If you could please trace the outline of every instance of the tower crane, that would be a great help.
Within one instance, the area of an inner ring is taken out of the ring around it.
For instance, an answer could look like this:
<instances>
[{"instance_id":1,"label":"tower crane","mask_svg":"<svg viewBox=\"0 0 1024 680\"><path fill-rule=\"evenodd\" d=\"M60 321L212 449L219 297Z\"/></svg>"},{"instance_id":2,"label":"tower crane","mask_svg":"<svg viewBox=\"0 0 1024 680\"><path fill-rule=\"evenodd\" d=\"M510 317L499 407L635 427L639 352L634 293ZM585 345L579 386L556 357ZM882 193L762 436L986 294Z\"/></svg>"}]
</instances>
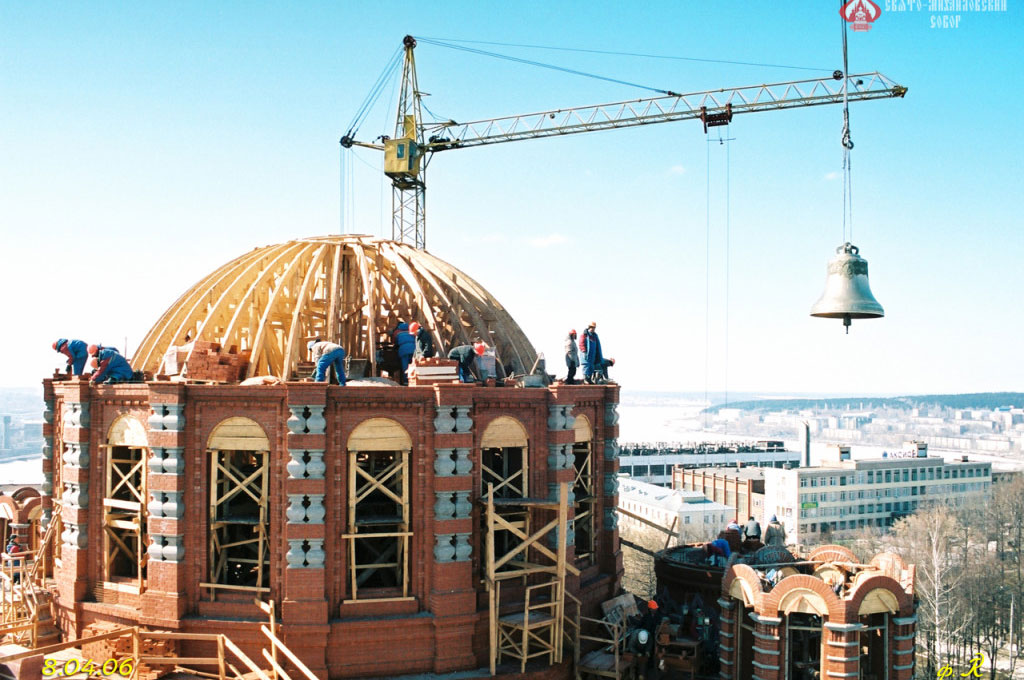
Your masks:
<instances>
[{"instance_id":1,"label":"tower crane","mask_svg":"<svg viewBox=\"0 0 1024 680\"><path fill-rule=\"evenodd\" d=\"M426 249L426 168L433 153L493 144L685 120L702 120L705 133L709 127L727 125L736 114L844 103L844 94L849 101L902 98L908 89L878 72L849 75L837 70L831 77L684 93L667 92L660 96L595 105L566 108L459 123L454 121L424 122L421 113L421 93L418 87L414 52L417 42L412 35L403 38L404 58L401 87L394 136L380 138L382 143L358 141L349 132L339 140L343 147L359 146L384 151L384 171L393 183L393 204L392 239Z\"/></svg>"}]
</instances>

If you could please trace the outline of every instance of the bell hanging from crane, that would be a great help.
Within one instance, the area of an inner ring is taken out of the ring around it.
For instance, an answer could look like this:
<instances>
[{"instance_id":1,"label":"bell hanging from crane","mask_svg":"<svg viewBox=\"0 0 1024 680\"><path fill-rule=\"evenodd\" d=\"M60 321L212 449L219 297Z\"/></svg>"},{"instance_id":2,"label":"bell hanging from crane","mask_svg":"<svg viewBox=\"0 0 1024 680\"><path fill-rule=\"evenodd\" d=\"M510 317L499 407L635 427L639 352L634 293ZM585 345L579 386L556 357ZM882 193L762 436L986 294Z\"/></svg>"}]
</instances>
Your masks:
<instances>
[{"instance_id":1,"label":"bell hanging from crane","mask_svg":"<svg viewBox=\"0 0 1024 680\"><path fill-rule=\"evenodd\" d=\"M852 319L863 319L884 317L884 310L871 293L868 278L868 262L859 256L859 249L847 241L836 249L837 256L829 262L824 293L812 307L810 316L826 318L841 318L848 334Z\"/></svg>"}]
</instances>

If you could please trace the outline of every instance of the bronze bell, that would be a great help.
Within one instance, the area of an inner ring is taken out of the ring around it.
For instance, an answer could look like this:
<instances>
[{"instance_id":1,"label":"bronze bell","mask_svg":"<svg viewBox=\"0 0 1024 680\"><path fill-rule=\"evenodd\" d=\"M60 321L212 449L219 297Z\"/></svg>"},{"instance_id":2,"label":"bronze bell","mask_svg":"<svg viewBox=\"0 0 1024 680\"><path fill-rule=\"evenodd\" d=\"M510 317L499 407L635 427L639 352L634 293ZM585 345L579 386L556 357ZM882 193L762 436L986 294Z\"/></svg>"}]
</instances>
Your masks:
<instances>
[{"instance_id":1,"label":"bronze bell","mask_svg":"<svg viewBox=\"0 0 1024 680\"><path fill-rule=\"evenodd\" d=\"M811 308L811 316L827 318L842 318L847 334L852 320L884 317L884 310L872 294L869 286L867 261L859 256L859 248L847 242L836 249L837 256L828 263L825 290L821 297Z\"/></svg>"}]
</instances>

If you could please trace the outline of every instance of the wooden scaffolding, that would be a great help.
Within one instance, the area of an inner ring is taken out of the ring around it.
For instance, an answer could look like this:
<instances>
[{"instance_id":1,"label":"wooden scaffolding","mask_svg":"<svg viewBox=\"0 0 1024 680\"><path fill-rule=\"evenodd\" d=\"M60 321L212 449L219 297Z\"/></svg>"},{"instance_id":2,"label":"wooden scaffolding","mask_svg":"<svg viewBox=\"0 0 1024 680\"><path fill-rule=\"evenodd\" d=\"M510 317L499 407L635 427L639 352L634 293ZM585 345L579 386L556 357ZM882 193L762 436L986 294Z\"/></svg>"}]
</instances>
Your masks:
<instances>
[{"instance_id":1,"label":"wooden scaffolding","mask_svg":"<svg viewBox=\"0 0 1024 680\"><path fill-rule=\"evenodd\" d=\"M227 589L269 592L269 568L268 467L269 451L239 450L211 450L209 549L210 582L199 585L213 589Z\"/></svg>"},{"instance_id":2,"label":"wooden scaffolding","mask_svg":"<svg viewBox=\"0 0 1024 680\"><path fill-rule=\"evenodd\" d=\"M103 574L104 579L109 582L134 582L133 586L139 593L143 590L147 558L146 543L146 525L148 490L147 479L147 451L144 447L104 446L106 462L106 487L103 501L104 533L105 540Z\"/></svg>"},{"instance_id":3,"label":"wooden scaffolding","mask_svg":"<svg viewBox=\"0 0 1024 680\"><path fill-rule=\"evenodd\" d=\"M532 658L547 657L549 664L560 663L562 658L565 605L565 577L567 572L578 575L579 571L566 562L566 541L568 522L568 483L559 484L559 500L518 497L496 498L494 483L489 483L485 498L486 512L485 584L489 595L490 671L493 676L501 660L507 656L520 661L520 672L525 672L526 663ZM529 516L540 511L554 512L555 517L532 533L517 521L509 521L504 515L510 510ZM508 532L512 548L500 555L496 553L496 536L497 532ZM513 603L501 601L503 584L508 594L522 592L522 600ZM552 550L544 543L552 530L557 530L556 548ZM513 611L502 614L503 603Z\"/></svg>"}]
</instances>

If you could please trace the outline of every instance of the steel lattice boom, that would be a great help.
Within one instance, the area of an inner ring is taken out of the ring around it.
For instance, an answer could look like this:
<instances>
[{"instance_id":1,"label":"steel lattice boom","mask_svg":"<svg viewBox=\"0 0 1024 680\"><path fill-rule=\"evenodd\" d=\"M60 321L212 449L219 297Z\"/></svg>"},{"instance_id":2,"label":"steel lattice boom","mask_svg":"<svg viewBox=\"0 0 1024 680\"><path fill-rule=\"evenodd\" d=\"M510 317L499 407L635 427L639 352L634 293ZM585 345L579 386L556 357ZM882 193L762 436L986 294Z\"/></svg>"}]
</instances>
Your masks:
<instances>
[{"instance_id":1,"label":"steel lattice boom","mask_svg":"<svg viewBox=\"0 0 1024 680\"><path fill-rule=\"evenodd\" d=\"M418 248L425 248L425 170L431 154L439 151L677 121L699 119L705 128L728 124L736 114L842 103L846 100L857 101L904 97L908 89L877 72L846 76L837 71L830 77L660 96L596 105L559 109L459 123L453 121L424 123L421 118L414 57L415 39L406 35L402 88L394 138L386 138L383 144L360 142L346 135L341 142L344 147L358 146L385 151L385 172L393 181L393 239L412 243Z\"/></svg>"}]
</instances>

